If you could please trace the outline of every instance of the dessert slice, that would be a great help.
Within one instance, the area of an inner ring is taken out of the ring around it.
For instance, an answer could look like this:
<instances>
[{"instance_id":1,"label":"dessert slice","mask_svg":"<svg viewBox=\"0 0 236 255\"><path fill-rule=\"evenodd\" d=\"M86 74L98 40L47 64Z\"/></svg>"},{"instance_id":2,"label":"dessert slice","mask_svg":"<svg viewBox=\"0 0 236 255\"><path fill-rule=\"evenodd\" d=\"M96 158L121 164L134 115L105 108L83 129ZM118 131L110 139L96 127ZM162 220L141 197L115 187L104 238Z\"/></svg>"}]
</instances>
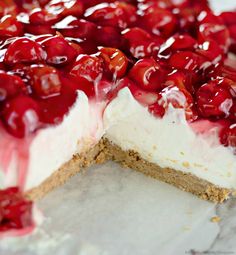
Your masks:
<instances>
[{"instance_id":1,"label":"dessert slice","mask_svg":"<svg viewBox=\"0 0 236 255\"><path fill-rule=\"evenodd\" d=\"M31 0L8 0L0 3L0 55L0 188L2 189L0 199L0 230L25 229L31 230L35 224L32 205L23 195L34 200L43 196L52 189L62 184L70 177L85 167L111 159L163 181L195 194L202 198L216 202L223 202L236 187L235 134L235 101L236 72L235 47L235 11L215 15L208 5L207 1L202 0L195 3L188 1L136 1L129 0L104 2L96 0Z\"/></svg>"}]
</instances>

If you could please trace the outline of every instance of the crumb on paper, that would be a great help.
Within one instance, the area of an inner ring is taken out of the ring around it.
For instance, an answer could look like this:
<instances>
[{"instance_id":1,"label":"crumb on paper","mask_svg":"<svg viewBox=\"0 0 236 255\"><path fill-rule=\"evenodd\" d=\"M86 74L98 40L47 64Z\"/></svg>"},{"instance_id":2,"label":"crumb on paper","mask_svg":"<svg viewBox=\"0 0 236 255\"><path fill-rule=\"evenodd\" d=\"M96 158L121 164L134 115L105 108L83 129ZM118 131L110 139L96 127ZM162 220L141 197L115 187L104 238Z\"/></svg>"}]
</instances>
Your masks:
<instances>
[{"instance_id":1,"label":"crumb on paper","mask_svg":"<svg viewBox=\"0 0 236 255\"><path fill-rule=\"evenodd\" d=\"M189 168L190 166L189 162L183 162L182 164L185 168Z\"/></svg>"},{"instance_id":2,"label":"crumb on paper","mask_svg":"<svg viewBox=\"0 0 236 255\"><path fill-rule=\"evenodd\" d=\"M188 210L186 213L186 214L191 215L192 215L193 211L192 213L192 210Z\"/></svg>"},{"instance_id":3,"label":"crumb on paper","mask_svg":"<svg viewBox=\"0 0 236 255\"><path fill-rule=\"evenodd\" d=\"M221 221L221 218L219 216L215 216L211 218L211 222L217 223Z\"/></svg>"},{"instance_id":4,"label":"crumb on paper","mask_svg":"<svg viewBox=\"0 0 236 255\"><path fill-rule=\"evenodd\" d=\"M185 231L190 231L191 229L191 227L189 226L184 226L183 229Z\"/></svg>"}]
</instances>

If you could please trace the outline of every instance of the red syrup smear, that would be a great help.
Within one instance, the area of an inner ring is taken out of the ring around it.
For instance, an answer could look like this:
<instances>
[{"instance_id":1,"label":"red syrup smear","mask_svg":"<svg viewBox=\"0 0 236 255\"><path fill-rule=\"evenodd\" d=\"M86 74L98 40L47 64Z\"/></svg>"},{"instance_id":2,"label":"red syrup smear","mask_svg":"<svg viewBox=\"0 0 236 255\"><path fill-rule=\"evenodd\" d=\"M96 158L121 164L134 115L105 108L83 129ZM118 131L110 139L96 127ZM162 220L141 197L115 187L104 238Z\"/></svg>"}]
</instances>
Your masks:
<instances>
[{"instance_id":1,"label":"red syrup smear","mask_svg":"<svg viewBox=\"0 0 236 255\"><path fill-rule=\"evenodd\" d=\"M32 232L35 227L35 223L32 216L33 214L33 202L25 198L22 193L18 187L12 187L4 190L0 190L0 239L7 236L19 236L27 234Z\"/></svg>"},{"instance_id":2,"label":"red syrup smear","mask_svg":"<svg viewBox=\"0 0 236 255\"><path fill-rule=\"evenodd\" d=\"M0 124L0 138L1 136L0 152L1 158L0 165L6 177L7 181L8 182L8 176L10 173L8 172L13 170L14 169L10 169L10 166L13 161L16 160L16 167L14 175L16 176L15 185L17 185L23 192L25 184L28 170L29 154L29 148L34 136L32 134L31 136L24 139L19 139L15 138L7 133L4 128ZM9 183L6 183L3 185L9 186ZM12 184L12 180L10 180L11 185Z\"/></svg>"},{"instance_id":3,"label":"red syrup smear","mask_svg":"<svg viewBox=\"0 0 236 255\"><path fill-rule=\"evenodd\" d=\"M27 137L27 139L17 139L8 134L0 124L0 137L1 141L0 148L0 167L4 174L5 175L4 180L5 181L4 186L8 187L9 185L13 185L13 180L10 180L9 176L14 169L10 169L12 161L16 160L16 168L12 178L16 177L15 184L18 187L13 187L2 190L0 190L0 239L6 237L18 236L22 236L31 233L35 228L35 223L33 219L33 202L27 199L23 196L23 192L27 176L28 169L29 155L29 150L32 138Z\"/></svg>"}]
</instances>

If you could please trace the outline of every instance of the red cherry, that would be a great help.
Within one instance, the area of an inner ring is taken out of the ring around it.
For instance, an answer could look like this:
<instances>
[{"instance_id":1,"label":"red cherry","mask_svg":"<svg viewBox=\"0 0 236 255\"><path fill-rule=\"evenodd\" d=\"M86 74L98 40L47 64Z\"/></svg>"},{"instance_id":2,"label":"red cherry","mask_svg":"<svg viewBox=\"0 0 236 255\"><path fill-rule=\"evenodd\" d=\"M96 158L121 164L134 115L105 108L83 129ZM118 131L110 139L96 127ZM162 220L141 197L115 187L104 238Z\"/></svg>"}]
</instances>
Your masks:
<instances>
[{"instance_id":1,"label":"red cherry","mask_svg":"<svg viewBox=\"0 0 236 255\"><path fill-rule=\"evenodd\" d=\"M17 8L16 4L15 4L14 0L6 0L8 1L4 0L6 1L1 1L0 4L0 17L3 17L5 15L11 15L15 17L16 16L18 11Z\"/></svg>"},{"instance_id":2,"label":"red cherry","mask_svg":"<svg viewBox=\"0 0 236 255\"><path fill-rule=\"evenodd\" d=\"M72 42L70 42L69 45L75 49L76 53L77 56L84 53L83 49L79 44Z\"/></svg>"},{"instance_id":3,"label":"red cherry","mask_svg":"<svg viewBox=\"0 0 236 255\"><path fill-rule=\"evenodd\" d=\"M199 15L198 18L197 17L199 23L202 24L206 23L215 24L223 25L224 24L222 19L218 16L217 16L210 10L206 10L202 11Z\"/></svg>"},{"instance_id":4,"label":"red cherry","mask_svg":"<svg viewBox=\"0 0 236 255\"><path fill-rule=\"evenodd\" d=\"M137 61L130 71L129 72L129 77L139 85L142 89L150 91L156 91L163 87L163 83L166 77L166 72L155 60L151 58L152 59L144 59Z\"/></svg>"},{"instance_id":5,"label":"red cherry","mask_svg":"<svg viewBox=\"0 0 236 255\"><path fill-rule=\"evenodd\" d=\"M217 78L216 81L219 85L229 91L232 97L235 98L236 98L236 81L230 80L232 79L224 78Z\"/></svg>"},{"instance_id":6,"label":"red cherry","mask_svg":"<svg viewBox=\"0 0 236 255\"><path fill-rule=\"evenodd\" d=\"M58 15L53 14L48 12L45 10L40 9L36 9L30 14L29 19L30 23L36 25L54 24L59 19Z\"/></svg>"},{"instance_id":7,"label":"red cherry","mask_svg":"<svg viewBox=\"0 0 236 255\"><path fill-rule=\"evenodd\" d=\"M101 57L103 58L106 68L111 72L112 72L114 78L119 78L125 75L127 69L128 63L128 61L124 53L117 49L113 48L107 48L103 47L99 50L101 53Z\"/></svg>"},{"instance_id":8,"label":"red cherry","mask_svg":"<svg viewBox=\"0 0 236 255\"><path fill-rule=\"evenodd\" d=\"M36 42L30 39L26 38L20 38L18 39L17 39L9 46L7 50L4 58L4 62L8 65L12 65L22 63L35 63L43 61L45 57L45 53L40 45Z\"/></svg>"},{"instance_id":9,"label":"red cherry","mask_svg":"<svg viewBox=\"0 0 236 255\"><path fill-rule=\"evenodd\" d=\"M172 52L183 50L194 50L198 44L197 45L197 41L194 38L189 35L185 34L186 35L175 35L169 38L161 47L159 53L159 55L167 55L171 53Z\"/></svg>"},{"instance_id":10,"label":"red cherry","mask_svg":"<svg viewBox=\"0 0 236 255\"><path fill-rule=\"evenodd\" d=\"M95 88L95 84L97 85L99 81L95 83L93 82L94 81L90 81L85 78L81 76L74 76L72 75L68 77L70 87L75 91L80 90L84 92L89 98L91 98L95 97L96 93Z\"/></svg>"},{"instance_id":11,"label":"red cherry","mask_svg":"<svg viewBox=\"0 0 236 255\"><path fill-rule=\"evenodd\" d=\"M9 133L18 138L22 138L30 134L36 130L39 126L39 118L40 112L38 104L31 98L27 96L23 95L20 95L15 98L14 98L7 102L3 108L2 115L3 122L7 129Z\"/></svg>"},{"instance_id":12,"label":"red cherry","mask_svg":"<svg viewBox=\"0 0 236 255\"><path fill-rule=\"evenodd\" d=\"M149 57L153 55L157 54L158 51L162 42L163 42L163 39L159 38L153 38L149 33L142 29L137 27L133 28L131 28L127 29L122 32L123 37L127 42L129 51L132 55L135 58L139 58L137 59Z\"/></svg>"},{"instance_id":13,"label":"red cherry","mask_svg":"<svg viewBox=\"0 0 236 255\"><path fill-rule=\"evenodd\" d=\"M235 55L236 53L236 24L229 26L230 38L231 36L230 40L231 39L230 51L232 51Z\"/></svg>"},{"instance_id":14,"label":"red cherry","mask_svg":"<svg viewBox=\"0 0 236 255\"><path fill-rule=\"evenodd\" d=\"M97 53L98 48L97 47L97 41L86 39L82 41L78 40L80 41L77 41L77 42L82 49L83 49L83 53L84 52L87 54L93 54Z\"/></svg>"},{"instance_id":15,"label":"red cherry","mask_svg":"<svg viewBox=\"0 0 236 255\"><path fill-rule=\"evenodd\" d=\"M34 224L33 219L32 211L33 203L25 198L23 196L19 189L15 187L11 187L4 190L0 190L0 232L9 230L18 229L22 229L28 227L33 227Z\"/></svg>"},{"instance_id":16,"label":"red cherry","mask_svg":"<svg viewBox=\"0 0 236 255\"><path fill-rule=\"evenodd\" d=\"M216 41L206 41L201 45L200 44L199 49L196 50L197 53L205 57L209 60L215 65L218 63L223 61L224 59L224 53L222 49L220 47Z\"/></svg>"},{"instance_id":17,"label":"red cherry","mask_svg":"<svg viewBox=\"0 0 236 255\"><path fill-rule=\"evenodd\" d=\"M97 28L95 24L91 22L87 21L83 19L77 19L77 18L72 16L68 16L59 22L60 23L55 24L55 28L59 31L65 36L70 37L85 39L89 38L93 38L97 30Z\"/></svg>"},{"instance_id":18,"label":"red cherry","mask_svg":"<svg viewBox=\"0 0 236 255\"><path fill-rule=\"evenodd\" d=\"M235 69L228 66L221 66L220 68L219 75L232 80L235 81L236 81L236 71Z\"/></svg>"},{"instance_id":19,"label":"red cherry","mask_svg":"<svg viewBox=\"0 0 236 255\"><path fill-rule=\"evenodd\" d=\"M196 14L193 8L182 8L184 9L180 9L180 12L178 16L179 20L179 24L181 31L189 32L193 33L193 31L195 31L196 18Z\"/></svg>"},{"instance_id":20,"label":"red cherry","mask_svg":"<svg viewBox=\"0 0 236 255\"><path fill-rule=\"evenodd\" d=\"M210 82L205 84L201 86L198 90L196 95L197 97L197 105L199 113L204 117L224 117L229 115L230 108L232 107L233 101L229 91L221 86L219 85L217 81L212 81Z\"/></svg>"},{"instance_id":21,"label":"red cherry","mask_svg":"<svg viewBox=\"0 0 236 255\"><path fill-rule=\"evenodd\" d=\"M46 98L42 99L38 99L38 104L40 105L41 111L41 116L40 120L44 123L53 124L58 124L62 122L64 117L68 113L70 109L73 105L77 97L76 89L76 85L80 85L75 83L66 77L64 77L60 75L60 78L62 86L61 88L60 95Z\"/></svg>"},{"instance_id":22,"label":"red cherry","mask_svg":"<svg viewBox=\"0 0 236 255\"><path fill-rule=\"evenodd\" d=\"M40 6L38 1L32 0L14 0L16 4L22 13L23 12L28 12L36 8L39 8Z\"/></svg>"},{"instance_id":23,"label":"red cherry","mask_svg":"<svg viewBox=\"0 0 236 255\"><path fill-rule=\"evenodd\" d=\"M0 81L1 79L0 88L0 102L2 102L15 96L19 94L24 92L26 89L26 87L24 83L20 77L15 75L8 74L4 72L0 72Z\"/></svg>"},{"instance_id":24,"label":"red cherry","mask_svg":"<svg viewBox=\"0 0 236 255\"><path fill-rule=\"evenodd\" d=\"M38 0L39 3L41 7L43 7L51 1L49 0Z\"/></svg>"},{"instance_id":25,"label":"red cherry","mask_svg":"<svg viewBox=\"0 0 236 255\"><path fill-rule=\"evenodd\" d=\"M21 36L23 33L23 27L22 23L18 22L16 18L9 15L5 15L7 16L2 17L0 21L0 37L6 38L7 37L12 37Z\"/></svg>"},{"instance_id":26,"label":"red cherry","mask_svg":"<svg viewBox=\"0 0 236 255\"><path fill-rule=\"evenodd\" d=\"M185 88L181 88L176 86L170 85L162 90L160 93L160 99L158 100L158 104L162 106L166 109L168 108L170 104L175 108L180 109L184 109L186 118L188 121L192 121L196 119L196 117L197 117L193 111L193 99L191 95Z\"/></svg>"},{"instance_id":27,"label":"red cherry","mask_svg":"<svg viewBox=\"0 0 236 255\"><path fill-rule=\"evenodd\" d=\"M236 19L235 21L236 13L236 12L230 11L228 12L224 12L220 14L220 16L226 25L228 26L236 24Z\"/></svg>"},{"instance_id":28,"label":"red cherry","mask_svg":"<svg viewBox=\"0 0 236 255\"><path fill-rule=\"evenodd\" d=\"M172 73L168 74L168 75L165 82L165 86L176 86L180 88L181 89L186 89L192 94L196 93L195 92L195 90L194 86L197 81L196 80L196 74L193 73L188 71L180 71L174 70Z\"/></svg>"},{"instance_id":29,"label":"red cherry","mask_svg":"<svg viewBox=\"0 0 236 255\"><path fill-rule=\"evenodd\" d=\"M43 48L46 52L47 54L46 61L48 64L55 65L62 65L70 63L74 61L77 55L77 51L61 36L56 36L45 39L41 44Z\"/></svg>"},{"instance_id":30,"label":"red cherry","mask_svg":"<svg viewBox=\"0 0 236 255\"><path fill-rule=\"evenodd\" d=\"M28 75L29 75L30 79L30 83L34 91L38 97L44 99L50 97L57 96L60 94L61 90L61 82L59 76L59 75L56 69L52 67L43 65L34 65L30 67Z\"/></svg>"},{"instance_id":31,"label":"red cherry","mask_svg":"<svg viewBox=\"0 0 236 255\"><path fill-rule=\"evenodd\" d=\"M77 17L79 17L83 14L84 10L84 6L81 0L52 0L45 6L45 10L54 15L58 15L61 17L66 17L70 15Z\"/></svg>"},{"instance_id":32,"label":"red cherry","mask_svg":"<svg viewBox=\"0 0 236 255\"><path fill-rule=\"evenodd\" d=\"M88 80L89 81L93 82L97 80L102 78L103 70L103 61L99 58L95 56L85 55L79 55L70 72L71 74L72 75L76 77L82 77Z\"/></svg>"},{"instance_id":33,"label":"red cherry","mask_svg":"<svg viewBox=\"0 0 236 255\"><path fill-rule=\"evenodd\" d=\"M233 147L235 148L236 146L236 125L234 124L222 130L222 132L220 134L220 140L223 145Z\"/></svg>"},{"instance_id":34,"label":"red cherry","mask_svg":"<svg viewBox=\"0 0 236 255\"><path fill-rule=\"evenodd\" d=\"M158 98L158 94L154 92L152 92L146 91L135 85L135 83L126 77L117 81L116 85L115 83L114 85L109 93L108 98L110 101L116 97L120 90L126 87L129 89L135 99L141 104L146 107L147 106L151 105L157 102Z\"/></svg>"},{"instance_id":35,"label":"red cherry","mask_svg":"<svg viewBox=\"0 0 236 255\"><path fill-rule=\"evenodd\" d=\"M174 15L169 11L158 7L155 4L145 9L140 21L141 22L141 26L146 30L155 35L159 35L161 36L168 37L173 34L173 33L176 29L177 25L177 21Z\"/></svg>"},{"instance_id":36,"label":"red cherry","mask_svg":"<svg viewBox=\"0 0 236 255\"><path fill-rule=\"evenodd\" d=\"M137 19L136 8L132 5L122 2L116 1L118 2L110 3L103 3L87 9L84 16L90 21L91 21L101 26L108 26L117 27L123 29L124 29L130 26L135 23Z\"/></svg>"},{"instance_id":37,"label":"red cherry","mask_svg":"<svg viewBox=\"0 0 236 255\"><path fill-rule=\"evenodd\" d=\"M198 39L200 43L204 43L206 41L215 41L225 50L227 50L230 44L230 39L229 30L224 26L226 25L218 24L204 23L199 26L198 37Z\"/></svg>"},{"instance_id":38,"label":"red cherry","mask_svg":"<svg viewBox=\"0 0 236 255\"><path fill-rule=\"evenodd\" d=\"M201 69L205 69L205 68L209 67L209 62L207 62L207 59L205 59L197 54L190 51L185 51L181 52L178 52L172 55L169 61L170 66L177 69L193 71L197 71Z\"/></svg>"}]
</instances>

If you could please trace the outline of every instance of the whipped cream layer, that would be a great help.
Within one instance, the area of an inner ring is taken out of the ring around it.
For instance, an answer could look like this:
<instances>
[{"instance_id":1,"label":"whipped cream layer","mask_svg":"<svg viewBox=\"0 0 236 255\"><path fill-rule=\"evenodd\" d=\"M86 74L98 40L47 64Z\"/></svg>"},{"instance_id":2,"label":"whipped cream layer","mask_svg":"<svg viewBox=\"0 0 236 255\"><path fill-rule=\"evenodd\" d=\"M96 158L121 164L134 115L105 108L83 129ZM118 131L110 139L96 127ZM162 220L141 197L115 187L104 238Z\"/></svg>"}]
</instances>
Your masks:
<instances>
[{"instance_id":1,"label":"whipped cream layer","mask_svg":"<svg viewBox=\"0 0 236 255\"><path fill-rule=\"evenodd\" d=\"M140 105L133 97L128 88L124 88L113 101L109 104L104 113L104 125L106 129L106 137L115 144L119 146L124 150L133 150L139 153L143 159L156 164L164 168L172 168L186 173L190 173L198 177L206 180L221 187L228 188L236 188L236 157L230 149L223 146L219 143L217 135L217 127L213 127L203 134L197 134L190 125L186 122L184 110L180 109L174 109L170 106L166 115L161 120L148 113L148 109Z\"/></svg>"},{"instance_id":2,"label":"whipped cream layer","mask_svg":"<svg viewBox=\"0 0 236 255\"><path fill-rule=\"evenodd\" d=\"M64 117L64 120L58 125L39 130L32 138L23 139L22 141L14 138L6 133L2 127L0 131L0 139L6 141L1 143L0 154L4 160L0 161L0 188L4 188L12 186L19 186L26 191L31 189L39 185L64 164L72 158L74 154L81 153L93 146L100 140L104 132L102 120L102 109L104 109L104 104L89 102L88 98L83 92L79 91L77 99L75 103L70 110L68 115Z\"/></svg>"}]
</instances>

